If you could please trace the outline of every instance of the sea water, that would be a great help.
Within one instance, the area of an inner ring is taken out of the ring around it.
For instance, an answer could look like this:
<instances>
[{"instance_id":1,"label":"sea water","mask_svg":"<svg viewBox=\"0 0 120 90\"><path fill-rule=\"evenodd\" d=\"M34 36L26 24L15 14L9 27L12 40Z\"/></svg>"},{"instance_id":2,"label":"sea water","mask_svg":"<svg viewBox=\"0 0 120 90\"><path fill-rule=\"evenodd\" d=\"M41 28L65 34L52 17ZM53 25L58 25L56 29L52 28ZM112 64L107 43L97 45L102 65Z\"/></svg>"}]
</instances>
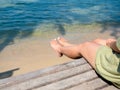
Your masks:
<instances>
[{"instance_id":1,"label":"sea water","mask_svg":"<svg viewBox=\"0 0 120 90\"><path fill-rule=\"evenodd\" d=\"M75 27L89 25L94 25L90 27L93 27L99 24L114 23L119 23L120 21L120 4L119 6L120 0L99 0L101 1L95 0L0 0L0 38L4 40L3 41L7 40L6 41L12 40L17 37L21 38L33 35L38 35L36 36L42 35L45 33L51 33L55 32L61 34L61 35L65 35L67 30L70 30L72 27L72 31L76 30L75 29Z\"/></svg>"}]
</instances>

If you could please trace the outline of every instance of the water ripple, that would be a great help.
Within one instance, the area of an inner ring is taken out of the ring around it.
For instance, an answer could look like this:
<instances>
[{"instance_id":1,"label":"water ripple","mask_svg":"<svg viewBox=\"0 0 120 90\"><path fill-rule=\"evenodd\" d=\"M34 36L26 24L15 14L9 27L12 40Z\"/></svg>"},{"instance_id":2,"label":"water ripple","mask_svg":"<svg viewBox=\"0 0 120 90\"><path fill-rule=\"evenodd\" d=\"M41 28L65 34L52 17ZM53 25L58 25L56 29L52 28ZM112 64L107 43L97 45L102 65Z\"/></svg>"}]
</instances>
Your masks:
<instances>
[{"instance_id":1,"label":"water ripple","mask_svg":"<svg viewBox=\"0 0 120 90\"><path fill-rule=\"evenodd\" d=\"M85 24L97 22L120 22L120 5L119 7L120 0L115 1L107 0L106 1L102 0L98 2L97 0L85 0L87 1L79 0L53 0L31 0L5 0L1 2L0 7L0 30L23 30L27 29L26 30L30 29L31 30L41 24L41 25L46 22L49 22L57 24L69 24L80 23Z\"/></svg>"}]
</instances>

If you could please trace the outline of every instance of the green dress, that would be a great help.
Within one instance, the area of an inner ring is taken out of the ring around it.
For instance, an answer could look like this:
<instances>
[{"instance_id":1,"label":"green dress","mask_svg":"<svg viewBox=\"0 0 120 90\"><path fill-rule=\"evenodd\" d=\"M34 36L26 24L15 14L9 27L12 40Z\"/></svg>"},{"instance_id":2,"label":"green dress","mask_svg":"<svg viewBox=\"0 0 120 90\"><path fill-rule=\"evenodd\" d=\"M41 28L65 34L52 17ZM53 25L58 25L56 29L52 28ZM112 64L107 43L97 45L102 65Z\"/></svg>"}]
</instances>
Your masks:
<instances>
[{"instance_id":1,"label":"green dress","mask_svg":"<svg viewBox=\"0 0 120 90\"><path fill-rule=\"evenodd\" d=\"M113 83L116 87L120 88L120 53L113 52L112 49L106 46L102 46L98 49L96 57L96 67L95 69L97 73L107 80ZM118 39L117 40L116 45L119 50L120 50L120 38Z\"/></svg>"}]
</instances>

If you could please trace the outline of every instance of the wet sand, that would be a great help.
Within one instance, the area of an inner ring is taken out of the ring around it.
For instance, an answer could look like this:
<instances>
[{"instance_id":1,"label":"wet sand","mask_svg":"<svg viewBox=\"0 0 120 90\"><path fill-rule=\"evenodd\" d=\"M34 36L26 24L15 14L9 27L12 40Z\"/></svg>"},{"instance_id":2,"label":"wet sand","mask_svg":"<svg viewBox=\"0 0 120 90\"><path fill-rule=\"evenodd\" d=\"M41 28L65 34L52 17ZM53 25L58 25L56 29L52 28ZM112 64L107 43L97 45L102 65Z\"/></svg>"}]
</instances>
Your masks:
<instances>
[{"instance_id":1,"label":"wet sand","mask_svg":"<svg viewBox=\"0 0 120 90\"><path fill-rule=\"evenodd\" d=\"M24 74L28 72L30 72L51 66L63 63L68 62L73 59L70 59L64 56L60 58L56 55L56 54L52 49L49 44L49 41L53 38L57 37L58 35L54 36L53 36L42 39L40 37L36 39L26 39L19 41L18 41L13 44L6 46L0 53L0 63L1 61L0 68L0 72L6 72L13 69L18 68L18 70L14 71L15 72L11 75L14 76ZM107 30L101 34L99 30L94 30L96 31L81 31L77 32L77 31L72 32L68 32L62 37L65 37L69 41L73 43L80 43L85 41L89 41L99 37L102 38L111 38L115 36L111 36L111 30Z\"/></svg>"}]
</instances>

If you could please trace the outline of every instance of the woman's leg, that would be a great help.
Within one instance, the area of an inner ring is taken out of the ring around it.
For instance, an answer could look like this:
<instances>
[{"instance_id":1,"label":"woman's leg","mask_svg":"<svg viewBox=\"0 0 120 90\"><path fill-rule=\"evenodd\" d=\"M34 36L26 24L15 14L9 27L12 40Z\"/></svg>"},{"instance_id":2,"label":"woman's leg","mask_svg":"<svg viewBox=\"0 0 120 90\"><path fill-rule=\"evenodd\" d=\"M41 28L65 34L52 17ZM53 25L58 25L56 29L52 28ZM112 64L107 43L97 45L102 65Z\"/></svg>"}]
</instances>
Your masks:
<instances>
[{"instance_id":1,"label":"woman's leg","mask_svg":"<svg viewBox=\"0 0 120 90\"><path fill-rule=\"evenodd\" d=\"M67 40L62 37L58 37L57 39L61 45L66 46L72 46L76 44L72 44L67 41ZM90 41L101 45L106 45L106 40L104 39L96 39L92 41Z\"/></svg>"},{"instance_id":2,"label":"woman's leg","mask_svg":"<svg viewBox=\"0 0 120 90\"><path fill-rule=\"evenodd\" d=\"M106 40L104 39L96 39L92 41L94 42L101 45L105 45L106 47Z\"/></svg>"},{"instance_id":3,"label":"woman's leg","mask_svg":"<svg viewBox=\"0 0 120 90\"><path fill-rule=\"evenodd\" d=\"M95 68L95 61L96 53L98 49L101 45L99 44L97 44L93 42L87 42L82 44L76 45L67 46L63 46L56 41L58 40L52 40L51 43L52 48L59 54L63 54L70 58L76 59L77 58L83 57L90 63L93 68Z\"/></svg>"}]
</instances>

